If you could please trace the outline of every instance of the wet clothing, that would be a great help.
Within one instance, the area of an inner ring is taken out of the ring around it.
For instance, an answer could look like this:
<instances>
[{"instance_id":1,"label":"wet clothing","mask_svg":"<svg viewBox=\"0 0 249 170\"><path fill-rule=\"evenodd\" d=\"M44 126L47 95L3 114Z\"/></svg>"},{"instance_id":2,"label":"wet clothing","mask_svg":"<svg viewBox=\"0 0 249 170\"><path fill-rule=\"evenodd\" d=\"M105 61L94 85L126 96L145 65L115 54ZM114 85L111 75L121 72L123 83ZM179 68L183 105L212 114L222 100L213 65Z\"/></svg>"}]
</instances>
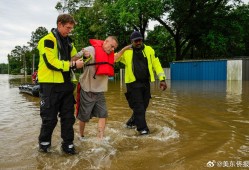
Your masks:
<instances>
[{"instance_id":1,"label":"wet clothing","mask_svg":"<svg viewBox=\"0 0 249 170\"><path fill-rule=\"evenodd\" d=\"M51 146L51 139L53 131L58 121L57 117L60 116L61 128L61 137L63 140L62 145L66 147L72 144L74 139L74 133L73 126L75 122L74 111L74 107L75 101L73 93L74 89L74 85L71 81L70 74L70 69L69 65L71 58L77 54L77 52L72 43L71 39L68 37L62 37L59 33L57 29L53 29L50 33L41 39L38 44L38 48L40 56L38 72L39 81L40 85L40 95L41 99L40 106L40 114L42 122L39 138L39 143L49 143Z\"/></svg>"},{"instance_id":2,"label":"wet clothing","mask_svg":"<svg viewBox=\"0 0 249 170\"><path fill-rule=\"evenodd\" d=\"M39 138L39 142L49 142L51 145L51 139L53 131L56 125L58 120L57 118L59 113L60 120L61 126L61 137L63 140L63 145L69 145L73 143L74 137L74 133L73 126L75 122L74 111L74 107L75 101L73 93L74 88L73 83L69 82L70 83L60 83L56 84L48 83L41 83L40 86L40 95L41 99L40 108L40 115L42 119L42 124Z\"/></svg>"},{"instance_id":3,"label":"wet clothing","mask_svg":"<svg viewBox=\"0 0 249 170\"><path fill-rule=\"evenodd\" d=\"M108 114L107 113L106 103L105 99L104 94L103 92L95 92L97 93L91 92L85 92L85 91L81 89L80 94L80 99L81 103L79 107L79 113L77 118L82 121L85 122L89 122L89 120L93 117L103 118L107 118Z\"/></svg>"},{"instance_id":4,"label":"wet clothing","mask_svg":"<svg viewBox=\"0 0 249 170\"><path fill-rule=\"evenodd\" d=\"M95 65L92 65L88 66L84 66L83 71L79 79L80 86L81 86L79 103L76 104L79 105L78 115L77 118L82 121L84 122L88 122L92 117L105 118L108 116L107 112L107 108L105 100L104 91L105 93L108 89L108 76L106 75L96 75L96 69ZM83 49L89 51L92 58L91 59L87 64L90 64L95 63L95 48L92 46L90 46Z\"/></svg>"},{"instance_id":5,"label":"wet clothing","mask_svg":"<svg viewBox=\"0 0 249 170\"><path fill-rule=\"evenodd\" d=\"M83 68L83 72L80 76L79 81L82 89L87 92L106 92L108 89L108 76L106 75L95 75L96 72L96 68L93 64L93 66L86 66ZM93 46L90 46L85 48L83 48L91 53L89 54L93 57L91 59L87 64L95 63L95 50ZM95 76L95 79L94 77Z\"/></svg>"},{"instance_id":6,"label":"wet clothing","mask_svg":"<svg viewBox=\"0 0 249 170\"><path fill-rule=\"evenodd\" d=\"M138 131L146 130L148 131L149 130L147 125L145 116L147 107L148 107L150 98L151 98L150 87L150 83L148 82L142 82L144 83L138 82L133 82L135 83L130 83L126 84L127 90L126 94L125 94L130 107L133 111L133 113L131 117L132 120L130 121L131 125L136 125Z\"/></svg>"},{"instance_id":7,"label":"wet clothing","mask_svg":"<svg viewBox=\"0 0 249 170\"><path fill-rule=\"evenodd\" d=\"M133 110L133 114L127 123L127 125L131 126L135 125L138 131L150 131L147 125L145 113L147 108L149 104L149 101L151 97L150 88L150 82L156 81L155 80L153 69L155 71L160 81L161 80L165 80L165 75L158 58L155 57L155 52L150 46L144 45L139 49L134 48L130 50L126 50L121 57L117 59L117 63L119 61L125 64L125 80L127 91L125 94L127 100L130 108Z\"/></svg>"}]
</instances>

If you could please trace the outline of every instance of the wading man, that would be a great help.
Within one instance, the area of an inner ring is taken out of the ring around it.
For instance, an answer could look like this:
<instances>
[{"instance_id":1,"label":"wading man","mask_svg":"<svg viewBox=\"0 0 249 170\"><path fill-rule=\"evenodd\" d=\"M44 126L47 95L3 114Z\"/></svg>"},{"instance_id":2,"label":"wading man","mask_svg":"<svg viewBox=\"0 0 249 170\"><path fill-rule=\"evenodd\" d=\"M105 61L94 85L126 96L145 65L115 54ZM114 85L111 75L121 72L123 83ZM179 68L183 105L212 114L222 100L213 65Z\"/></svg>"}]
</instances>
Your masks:
<instances>
[{"instance_id":1,"label":"wading man","mask_svg":"<svg viewBox=\"0 0 249 170\"><path fill-rule=\"evenodd\" d=\"M74 136L74 131L73 126L75 122L74 111L74 104L75 102L73 93L74 89L74 85L71 81L70 73L71 69L80 68L84 65L82 60L73 61L71 57L77 56L77 52L69 36L68 36L71 31L76 23L74 19L71 15L67 14L60 14L57 19L57 28L52 29L51 32L41 39L38 44L38 48L40 57L39 63L38 74L38 78L40 86L40 95L41 99L40 106L40 114L42 122L39 138L39 147L40 151L47 152L51 145L51 140L53 131L57 123L57 118L59 115L61 126L62 150L66 153L71 154L75 154L75 148L73 144Z\"/></svg>"}]
</instances>

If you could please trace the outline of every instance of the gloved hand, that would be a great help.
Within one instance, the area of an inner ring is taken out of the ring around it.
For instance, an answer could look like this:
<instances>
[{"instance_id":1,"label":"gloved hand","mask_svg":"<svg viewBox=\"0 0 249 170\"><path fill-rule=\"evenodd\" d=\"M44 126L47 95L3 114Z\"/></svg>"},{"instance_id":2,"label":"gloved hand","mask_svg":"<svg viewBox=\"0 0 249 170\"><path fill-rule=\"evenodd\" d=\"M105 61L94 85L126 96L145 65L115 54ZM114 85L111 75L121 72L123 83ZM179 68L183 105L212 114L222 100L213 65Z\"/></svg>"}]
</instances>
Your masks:
<instances>
[{"instance_id":1,"label":"gloved hand","mask_svg":"<svg viewBox=\"0 0 249 170\"><path fill-rule=\"evenodd\" d=\"M167 89L167 85L165 81L166 80L162 80L161 82L160 80L160 87L162 90L163 91Z\"/></svg>"}]
</instances>

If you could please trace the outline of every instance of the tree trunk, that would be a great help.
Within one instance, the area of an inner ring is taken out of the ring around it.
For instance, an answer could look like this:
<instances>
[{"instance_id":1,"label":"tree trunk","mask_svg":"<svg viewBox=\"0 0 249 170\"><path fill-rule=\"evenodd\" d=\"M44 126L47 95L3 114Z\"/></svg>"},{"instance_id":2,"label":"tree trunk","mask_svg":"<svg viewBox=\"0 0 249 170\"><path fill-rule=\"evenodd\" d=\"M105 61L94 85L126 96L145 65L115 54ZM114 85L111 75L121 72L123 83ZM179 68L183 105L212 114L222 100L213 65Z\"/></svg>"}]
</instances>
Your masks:
<instances>
[{"instance_id":1,"label":"tree trunk","mask_svg":"<svg viewBox=\"0 0 249 170\"><path fill-rule=\"evenodd\" d=\"M176 61L182 60L183 58L181 54L181 50L180 39L179 33L177 32L174 38L175 42L176 57Z\"/></svg>"}]
</instances>

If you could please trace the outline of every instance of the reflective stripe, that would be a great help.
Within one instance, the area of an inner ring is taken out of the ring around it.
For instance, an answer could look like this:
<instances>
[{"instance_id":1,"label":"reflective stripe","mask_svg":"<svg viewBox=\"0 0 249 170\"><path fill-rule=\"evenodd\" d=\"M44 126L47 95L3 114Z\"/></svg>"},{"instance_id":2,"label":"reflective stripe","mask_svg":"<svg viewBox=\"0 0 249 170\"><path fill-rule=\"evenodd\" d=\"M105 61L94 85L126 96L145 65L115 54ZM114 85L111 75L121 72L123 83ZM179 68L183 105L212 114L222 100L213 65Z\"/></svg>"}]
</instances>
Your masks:
<instances>
[{"instance_id":1,"label":"reflective stripe","mask_svg":"<svg viewBox=\"0 0 249 170\"><path fill-rule=\"evenodd\" d=\"M165 79L165 76L163 68L162 68L159 60L156 56L155 58L155 53L153 49L149 46L144 45L145 47L143 51L148 62L148 66L150 77L150 81L153 82L155 81L154 70L158 76L160 80ZM123 54L117 61L118 63L118 61L122 62L125 66L125 83L130 83L136 81L136 79L133 72L133 63L132 58L133 54L133 50L126 50Z\"/></svg>"}]
</instances>

